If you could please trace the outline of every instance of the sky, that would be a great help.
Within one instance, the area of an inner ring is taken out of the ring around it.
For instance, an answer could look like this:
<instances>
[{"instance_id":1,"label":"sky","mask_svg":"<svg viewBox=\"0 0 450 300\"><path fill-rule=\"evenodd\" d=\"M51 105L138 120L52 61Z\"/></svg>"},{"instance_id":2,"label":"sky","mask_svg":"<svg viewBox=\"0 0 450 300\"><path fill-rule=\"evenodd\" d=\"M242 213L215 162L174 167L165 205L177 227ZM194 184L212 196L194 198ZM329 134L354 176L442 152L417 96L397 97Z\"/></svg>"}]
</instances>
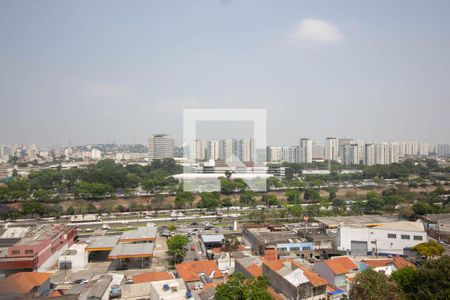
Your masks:
<instances>
[{"instance_id":1,"label":"sky","mask_svg":"<svg viewBox=\"0 0 450 300\"><path fill-rule=\"evenodd\" d=\"M184 108L262 108L267 110L267 139L269 145L296 145L300 137L308 137L322 142L326 136L349 137L372 141L414 140L435 143L450 143L449 117L450 101L450 1L379 0L375 1L270 1L260 0L112 1L42 1L0 0L0 144L31 143L47 146L56 145L100 143L146 143L147 137L154 133L166 133L175 137L178 142L183 138L182 117Z\"/></svg>"}]
</instances>

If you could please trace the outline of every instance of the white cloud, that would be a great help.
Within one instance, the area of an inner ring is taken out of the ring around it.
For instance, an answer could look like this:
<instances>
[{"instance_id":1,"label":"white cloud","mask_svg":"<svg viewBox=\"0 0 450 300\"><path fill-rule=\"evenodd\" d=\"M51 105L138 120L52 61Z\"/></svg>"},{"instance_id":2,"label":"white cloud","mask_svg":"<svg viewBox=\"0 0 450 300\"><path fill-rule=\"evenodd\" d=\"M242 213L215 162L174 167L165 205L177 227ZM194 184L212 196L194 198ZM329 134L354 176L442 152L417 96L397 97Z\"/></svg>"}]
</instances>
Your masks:
<instances>
[{"instance_id":1,"label":"white cloud","mask_svg":"<svg viewBox=\"0 0 450 300\"><path fill-rule=\"evenodd\" d=\"M343 37L343 35L338 27L334 24L330 22L323 20L319 19L307 18L308 19L303 19L300 23L296 25L294 32L292 34L292 38L297 39L314 41L328 43L332 43L339 42Z\"/></svg>"}]
</instances>

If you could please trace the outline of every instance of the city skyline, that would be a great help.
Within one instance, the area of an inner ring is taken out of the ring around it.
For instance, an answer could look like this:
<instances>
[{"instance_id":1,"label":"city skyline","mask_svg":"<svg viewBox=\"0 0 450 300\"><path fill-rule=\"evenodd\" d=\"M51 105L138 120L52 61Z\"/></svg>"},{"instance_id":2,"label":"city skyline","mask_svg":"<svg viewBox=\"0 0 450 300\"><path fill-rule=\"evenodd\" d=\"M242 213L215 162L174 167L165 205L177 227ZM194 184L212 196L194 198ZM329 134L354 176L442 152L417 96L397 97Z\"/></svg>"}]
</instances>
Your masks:
<instances>
[{"instance_id":1,"label":"city skyline","mask_svg":"<svg viewBox=\"0 0 450 300\"><path fill-rule=\"evenodd\" d=\"M0 52L0 143L66 144L70 138L73 144L102 143L116 141L120 143L144 143L151 132L165 132L180 141L182 134L182 109L187 108L267 108L268 144L289 145L300 136L308 136L315 140L327 136L357 136L364 140L415 140L446 144L450 140L447 122L449 110L450 44L450 21L446 14L450 7L449 1L434 1L432 6L420 1L409 1L407 6L390 1L363 3L356 1L323 4L304 1L287 1L281 6L269 1L209 1L156 3L139 0L132 5L120 2L81 2L74 6L69 3L48 1L28 2L25 10L21 1L5 1L0 4L0 37L2 41Z\"/></svg>"}]
</instances>

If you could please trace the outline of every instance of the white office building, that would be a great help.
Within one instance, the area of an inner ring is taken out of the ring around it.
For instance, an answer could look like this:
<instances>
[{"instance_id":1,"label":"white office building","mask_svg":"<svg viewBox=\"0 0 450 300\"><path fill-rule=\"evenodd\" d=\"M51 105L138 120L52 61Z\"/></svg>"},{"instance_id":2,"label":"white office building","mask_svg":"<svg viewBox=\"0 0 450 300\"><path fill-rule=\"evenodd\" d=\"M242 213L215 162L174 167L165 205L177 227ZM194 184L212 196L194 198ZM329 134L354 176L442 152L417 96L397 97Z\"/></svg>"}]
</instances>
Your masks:
<instances>
[{"instance_id":1,"label":"white office building","mask_svg":"<svg viewBox=\"0 0 450 300\"><path fill-rule=\"evenodd\" d=\"M413 222L403 221L385 223L369 227L364 225L343 225L338 227L336 239L336 245L338 250L345 251L354 256L365 256L369 254L382 254L405 255L405 249L409 249L420 243L427 241L427 234L421 221Z\"/></svg>"},{"instance_id":2,"label":"white office building","mask_svg":"<svg viewBox=\"0 0 450 300\"><path fill-rule=\"evenodd\" d=\"M174 158L174 150L175 146L174 139L169 136L165 134L157 134L149 137L148 142L149 159L152 160L162 159L169 158Z\"/></svg>"}]
</instances>

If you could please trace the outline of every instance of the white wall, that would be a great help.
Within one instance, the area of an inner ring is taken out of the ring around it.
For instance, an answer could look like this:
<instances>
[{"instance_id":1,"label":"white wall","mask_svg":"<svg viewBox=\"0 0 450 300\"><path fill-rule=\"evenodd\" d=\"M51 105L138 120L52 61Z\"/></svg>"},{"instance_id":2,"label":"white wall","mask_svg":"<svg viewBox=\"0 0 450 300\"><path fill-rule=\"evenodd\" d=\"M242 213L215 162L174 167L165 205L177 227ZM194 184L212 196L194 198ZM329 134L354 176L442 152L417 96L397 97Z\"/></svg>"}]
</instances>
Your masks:
<instances>
[{"instance_id":1,"label":"white wall","mask_svg":"<svg viewBox=\"0 0 450 300\"><path fill-rule=\"evenodd\" d=\"M336 241L338 250L347 251L351 251L351 241L367 241L368 251L373 251L373 248L378 248L378 253L395 254L403 255L403 249L412 247L420 243L428 241L426 232L420 231L410 231L394 230L378 228L363 228L357 227L341 226L338 230L337 239ZM402 234L411 236L409 240L401 239ZM388 238L388 233L396 234L396 239ZM422 236L422 240L414 240L413 236Z\"/></svg>"}]
</instances>

